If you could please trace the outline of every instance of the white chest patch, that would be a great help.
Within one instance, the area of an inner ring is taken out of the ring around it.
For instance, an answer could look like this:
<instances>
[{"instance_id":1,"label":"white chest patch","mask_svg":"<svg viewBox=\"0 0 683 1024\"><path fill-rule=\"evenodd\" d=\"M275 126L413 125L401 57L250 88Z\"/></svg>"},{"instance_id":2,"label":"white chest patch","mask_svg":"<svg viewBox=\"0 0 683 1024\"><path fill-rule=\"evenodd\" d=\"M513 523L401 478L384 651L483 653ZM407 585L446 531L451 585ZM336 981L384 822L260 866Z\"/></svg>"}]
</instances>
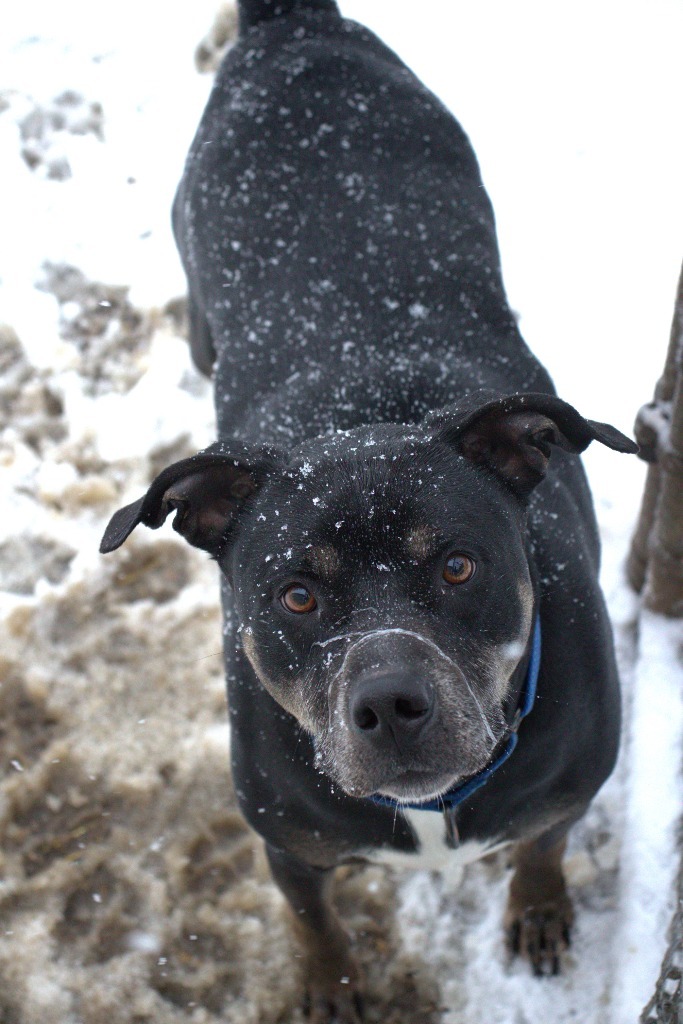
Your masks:
<instances>
[{"instance_id":1,"label":"white chest patch","mask_svg":"<svg viewBox=\"0 0 683 1024\"><path fill-rule=\"evenodd\" d=\"M437 871L445 876L445 881L448 887L456 887L460 882L465 866L508 845L507 841L484 843L476 841L469 841L461 844L455 849L448 846L446 840L446 825L442 814L434 811L411 809L407 808L400 811L408 822L418 842L418 849L413 853L386 849L369 851L366 855L367 859L373 863L403 869Z\"/></svg>"}]
</instances>

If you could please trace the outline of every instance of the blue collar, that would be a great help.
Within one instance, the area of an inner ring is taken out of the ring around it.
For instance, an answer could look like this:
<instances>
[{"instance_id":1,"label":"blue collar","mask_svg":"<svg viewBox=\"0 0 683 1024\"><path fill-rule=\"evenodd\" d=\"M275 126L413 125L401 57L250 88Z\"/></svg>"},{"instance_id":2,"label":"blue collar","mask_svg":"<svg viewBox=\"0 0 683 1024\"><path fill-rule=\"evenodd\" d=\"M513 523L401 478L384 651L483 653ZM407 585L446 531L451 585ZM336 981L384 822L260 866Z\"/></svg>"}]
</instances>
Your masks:
<instances>
[{"instance_id":1,"label":"blue collar","mask_svg":"<svg viewBox=\"0 0 683 1024\"><path fill-rule=\"evenodd\" d=\"M537 616L534 628L530 658L525 681L506 744L500 755L491 763L470 779L445 793L429 801L409 803L378 795L369 797L375 804L394 808L404 808L442 812L454 808L483 786L496 771L509 759L518 742L517 731L521 722L531 711L535 700L541 657L541 634L540 617Z\"/></svg>"}]
</instances>

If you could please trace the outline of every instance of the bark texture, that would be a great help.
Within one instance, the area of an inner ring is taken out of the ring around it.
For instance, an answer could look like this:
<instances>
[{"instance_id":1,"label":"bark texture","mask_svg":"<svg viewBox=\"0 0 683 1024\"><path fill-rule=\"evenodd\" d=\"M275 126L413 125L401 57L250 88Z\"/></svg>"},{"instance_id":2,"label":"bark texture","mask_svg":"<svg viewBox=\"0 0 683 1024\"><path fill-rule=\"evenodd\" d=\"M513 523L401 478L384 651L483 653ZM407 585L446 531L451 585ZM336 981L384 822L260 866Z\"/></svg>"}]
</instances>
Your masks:
<instances>
[{"instance_id":1,"label":"bark texture","mask_svg":"<svg viewBox=\"0 0 683 1024\"><path fill-rule=\"evenodd\" d=\"M650 463L641 510L628 561L628 575L633 588L643 593L645 607L671 617L683 617L683 303L683 269L679 280L667 358L664 372L656 388L654 400L640 410L635 427L636 438L641 448L641 458Z\"/></svg>"}]
</instances>

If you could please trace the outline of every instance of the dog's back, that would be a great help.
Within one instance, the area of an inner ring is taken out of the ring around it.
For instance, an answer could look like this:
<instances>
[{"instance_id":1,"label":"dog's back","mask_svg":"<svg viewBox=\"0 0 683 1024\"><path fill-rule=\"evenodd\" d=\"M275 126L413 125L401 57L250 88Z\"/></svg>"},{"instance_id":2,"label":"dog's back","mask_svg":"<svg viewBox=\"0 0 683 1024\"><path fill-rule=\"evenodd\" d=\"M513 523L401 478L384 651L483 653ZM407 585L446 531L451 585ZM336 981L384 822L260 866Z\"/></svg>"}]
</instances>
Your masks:
<instances>
[{"instance_id":1,"label":"dog's back","mask_svg":"<svg viewBox=\"0 0 683 1024\"><path fill-rule=\"evenodd\" d=\"M240 0L238 9L240 34L245 34L250 28L273 19L282 18L300 10L317 11L325 11L339 15L336 0Z\"/></svg>"},{"instance_id":2,"label":"dog's back","mask_svg":"<svg viewBox=\"0 0 683 1024\"><path fill-rule=\"evenodd\" d=\"M189 279L196 354L206 370L211 350L217 363L219 434L290 440L374 421L412 422L451 400L454 378L462 391L489 385L552 392L551 381L523 343L504 295L493 215L470 144L455 120L389 49L366 29L341 19L332 2L276 4L261 2L242 5L243 36L224 61L190 154L175 206L174 227ZM288 6L294 9L290 17L274 17Z\"/></svg>"}]
</instances>

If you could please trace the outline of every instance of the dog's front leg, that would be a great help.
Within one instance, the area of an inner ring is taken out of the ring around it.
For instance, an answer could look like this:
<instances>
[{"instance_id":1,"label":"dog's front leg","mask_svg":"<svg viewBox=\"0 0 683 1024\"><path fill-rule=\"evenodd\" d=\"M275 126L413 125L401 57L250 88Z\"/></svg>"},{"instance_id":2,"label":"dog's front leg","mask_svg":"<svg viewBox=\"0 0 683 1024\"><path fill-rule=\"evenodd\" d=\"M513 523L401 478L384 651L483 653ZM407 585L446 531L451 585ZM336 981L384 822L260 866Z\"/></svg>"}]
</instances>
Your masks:
<instances>
[{"instance_id":1,"label":"dog's front leg","mask_svg":"<svg viewBox=\"0 0 683 1024\"><path fill-rule=\"evenodd\" d=\"M332 871L312 867L293 855L267 845L266 850L274 879L287 899L293 914L294 930L304 952L308 1011L311 1024L359 1024L362 1020L362 1003L360 970L350 950L350 941L333 908L330 893L333 876Z\"/></svg>"},{"instance_id":2,"label":"dog's front leg","mask_svg":"<svg viewBox=\"0 0 683 1024\"><path fill-rule=\"evenodd\" d=\"M519 842L515 849L513 861L515 870L511 881L504 923L509 951L527 958L536 975L558 974L560 967L560 953L568 947L574 915L572 905L568 895L561 862L566 846L566 834L558 840L556 832L549 833L531 842Z\"/></svg>"}]
</instances>

